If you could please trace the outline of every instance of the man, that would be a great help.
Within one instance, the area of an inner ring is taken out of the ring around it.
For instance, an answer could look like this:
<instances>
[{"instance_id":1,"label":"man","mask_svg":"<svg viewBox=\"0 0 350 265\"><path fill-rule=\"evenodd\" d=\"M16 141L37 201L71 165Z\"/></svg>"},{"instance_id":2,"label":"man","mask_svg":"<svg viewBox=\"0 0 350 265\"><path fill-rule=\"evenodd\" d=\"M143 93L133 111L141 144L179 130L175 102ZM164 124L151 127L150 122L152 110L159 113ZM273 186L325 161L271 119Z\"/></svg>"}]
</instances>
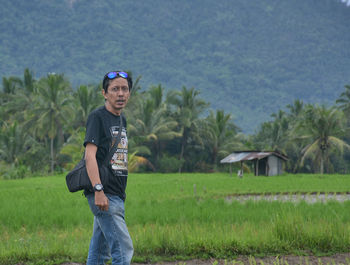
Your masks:
<instances>
[{"instance_id":1,"label":"man","mask_svg":"<svg viewBox=\"0 0 350 265\"><path fill-rule=\"evenodd\" d=\"M85 190L85 194L88 200L90 208L94 216L93 234L91 239L87 261L87 265L98 264L105 264L112 256L112 264L125 265L130 264L133 253L133 246L124 218L124 211L125 191L128 173L127 168L127 147L126 120L121 114L122 110L126 105L128 101L132 87L132 79L126 72L116 71L107 73L104 77L102 93L105 99L105 105L91 112L88 118L86 129L86 134L84 143L85 149L85 158L87 171L94 191ZM103 186L99 175L98 162L103 161L108 154L112 145L112 141L119 132L120 119L122 119L122 127L121 140L110 162L110 176L108 182Z\"/></svg>"}]
</instances>

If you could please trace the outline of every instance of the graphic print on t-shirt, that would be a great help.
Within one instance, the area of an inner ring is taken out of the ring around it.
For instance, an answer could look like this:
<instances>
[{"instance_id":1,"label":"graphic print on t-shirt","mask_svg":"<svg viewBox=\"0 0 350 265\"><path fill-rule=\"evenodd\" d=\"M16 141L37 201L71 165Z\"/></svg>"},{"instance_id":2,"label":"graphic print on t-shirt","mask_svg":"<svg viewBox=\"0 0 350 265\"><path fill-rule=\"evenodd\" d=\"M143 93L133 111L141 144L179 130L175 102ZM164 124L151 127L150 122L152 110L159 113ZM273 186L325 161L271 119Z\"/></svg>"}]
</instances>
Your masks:
<instances>
[{"instance_id":1,"label":"graphic print on t-shirt","mask_svg":"<svg viewBox=\"0 0 350 265\"><path fill-rule=\"evenodd\" d=\"M121 138L116 150L110 162L111 162L111 166L113 170L119 171L120 170L124 171L128 170L128 141L126 133L126 131L123 127L121 134ZM116 126L114 126L110 128L113 137L117 137L119 132L119 128Z\"/></svg>"}]
</instances>

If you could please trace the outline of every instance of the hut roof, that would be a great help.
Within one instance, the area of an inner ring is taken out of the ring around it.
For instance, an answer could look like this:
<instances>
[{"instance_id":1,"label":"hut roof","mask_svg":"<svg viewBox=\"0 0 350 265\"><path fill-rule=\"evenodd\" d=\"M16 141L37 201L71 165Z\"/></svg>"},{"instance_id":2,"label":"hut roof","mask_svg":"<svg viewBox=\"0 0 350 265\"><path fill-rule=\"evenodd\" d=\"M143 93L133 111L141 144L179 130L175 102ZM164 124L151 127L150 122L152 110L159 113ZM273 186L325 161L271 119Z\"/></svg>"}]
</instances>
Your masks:
<instances>
[{"instance_id":1,"label":"hut roof","mask_svg":"<svg viewBox=\"0 0 350 265\"><path fill-rule=\"evenodd\" d=\"M278 152L274 151L235 151L220 161L220 163L231 163L250 160L261 159L269 156L274 155L280 158L285 161L287 161L288 157Z\"/></svg>"}]
</instances>

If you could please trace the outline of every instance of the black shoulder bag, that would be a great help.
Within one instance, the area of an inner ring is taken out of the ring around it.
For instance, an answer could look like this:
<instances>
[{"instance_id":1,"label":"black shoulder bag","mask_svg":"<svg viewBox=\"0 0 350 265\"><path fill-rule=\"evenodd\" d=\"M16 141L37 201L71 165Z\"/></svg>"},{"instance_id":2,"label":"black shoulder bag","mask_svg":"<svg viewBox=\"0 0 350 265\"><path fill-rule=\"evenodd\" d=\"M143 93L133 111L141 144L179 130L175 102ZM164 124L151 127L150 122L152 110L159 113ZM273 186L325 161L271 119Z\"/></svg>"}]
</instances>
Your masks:
<instances>
[{"instance_id":1,"label":"black shoulder bag","mask_svg":"<svg viewBox=\"0 0 350 265\"><path fill-rule=\"evenodd\" d=\"M75 166L73 170L69 172L66 176L66 184L70 192L75 192L81 190L92 190L93 188L89 177L87 172L84 155L80 162ZM102 185L106 185L108 183L108 179L113 175L110 168L109 163L113 156L121 139L122 125L122 115L120 115L120 122L119 129L117 137L112 140L113 144L109 152L106 157L102 163L98 163L99 173Z\"/></svg>"}]
</instances>

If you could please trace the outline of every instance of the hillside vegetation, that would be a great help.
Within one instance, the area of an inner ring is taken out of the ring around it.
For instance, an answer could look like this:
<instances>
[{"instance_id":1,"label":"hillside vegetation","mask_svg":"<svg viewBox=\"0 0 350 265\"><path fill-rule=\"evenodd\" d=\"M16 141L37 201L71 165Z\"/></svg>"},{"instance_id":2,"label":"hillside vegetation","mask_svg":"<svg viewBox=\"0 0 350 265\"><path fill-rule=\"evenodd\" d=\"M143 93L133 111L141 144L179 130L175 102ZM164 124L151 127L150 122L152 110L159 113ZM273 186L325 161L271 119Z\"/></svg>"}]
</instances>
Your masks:
<instances>
[{"instance_id":1,"label":"hillside vegetation","mask_svg":"<svg viewBox=\"0 0 350 265\"><path fill-rule=\"evenodd\" d=\"M48 72L65 73L74 86L89 83L97 84L105 72L115 68L132 70L136 76L142 75L140 86L145 89L154 84L162 84L167 90L180 89L183 85L200 90L203 98L211 103L213 109L221 109L233 114L238 125L245 132L252 132L273 113L298 99L308 103L333 103L350 79L350 36L348 26L350 11L342 1L332 0L289 1L271 0L247 0L160 1L125 1L99 0L87 1L76 0L62 1L26 1L1 1L0 18L0 77L21 75L26 67L34 70L37 78L45 76Z\"/></svg>"}]
</instances>

